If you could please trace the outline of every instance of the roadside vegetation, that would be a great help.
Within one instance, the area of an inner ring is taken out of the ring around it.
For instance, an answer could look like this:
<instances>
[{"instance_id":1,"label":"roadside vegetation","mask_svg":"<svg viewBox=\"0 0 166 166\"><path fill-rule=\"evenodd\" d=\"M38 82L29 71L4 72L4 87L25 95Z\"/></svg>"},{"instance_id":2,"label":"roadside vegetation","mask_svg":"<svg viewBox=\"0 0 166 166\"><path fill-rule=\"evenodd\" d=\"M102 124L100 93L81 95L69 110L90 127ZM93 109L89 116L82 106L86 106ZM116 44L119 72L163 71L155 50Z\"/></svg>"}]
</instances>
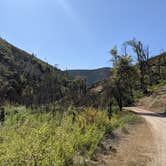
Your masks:
<instances>
[{"instance_id":1,"label":"roadside vegetation","mask_svg":"<svg viewBox=\"0 0 166 166\"><path fill-rule=\"evenodd\" d=\"M119 114L113 114L111 119L108 118L107 113L103 110L96 109L92 108L87 108L79 112L73 107L69 107L64 113L60 112L56 112L56 114L49 112L41 112L26 108L22 106L16 107L9 105L5 107L6 117L3 123L0 128L0 165L4 166L7 165L34 165L47 166L53 165L57 166L74 165L83 165L88 164L88 162L93 155L98 145L104 136L109 133L113 132L113 130L120 127L124 127L125 124L134 122L136 117L131 113L127 113L122 116Z\"/></svg>"}]
</instances>

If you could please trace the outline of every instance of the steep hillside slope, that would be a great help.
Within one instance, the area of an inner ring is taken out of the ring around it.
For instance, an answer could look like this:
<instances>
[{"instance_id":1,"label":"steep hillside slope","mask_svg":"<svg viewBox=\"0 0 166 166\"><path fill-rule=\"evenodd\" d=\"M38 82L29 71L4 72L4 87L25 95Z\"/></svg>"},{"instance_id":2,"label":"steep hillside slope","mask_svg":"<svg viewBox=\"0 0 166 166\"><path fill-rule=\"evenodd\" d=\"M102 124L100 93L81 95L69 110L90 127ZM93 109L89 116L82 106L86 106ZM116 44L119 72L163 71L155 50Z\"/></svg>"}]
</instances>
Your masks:
<instances>
[{"instance_id":1,"label":"steep hillside slope","mask_svg":"<svg viewBox=\"0 0 166 166\"><path fill-rule=\"evenodd\" d=\"M160 84L156 86L151 87L152 95L144 97L143 98L139 100L138 105L139 106L144 108L148 110L155 111L153 112L161 113L166 112L166 82L164 83L162 84L164 85L160 85Z\"/></svg>"},{"instance_id":2,"label":"steep hillside slope","mask_svg":"<svg viewBox=\"0 0 166 166\"><path fill-rule=\"evenodd\" d=\"M66 71L70 74L68 75L74 78L78 77L82 77L86 79L87 81L87 85L92 85L92 84L105 79L108 78L111 72L110 70L112 69L109 68L98 68L100 69L88 70L70 70Z\"/></svg>"},{"instance_id":3,"label":"steep hillside slope","mask_svg":"<svg viewBox=\"0 0 166 166\"><path fill-rule=\"evenodd\" d=\"M159 64L163 66L165 66L166 64L166 52L164 52L159 55L155 56L151 58L150 59L150 63L151 65L154 64L152 65Z\"/></svg>"},{"instance_id":4,"label":"steep hillside slope","mask_svg":"<svg viewBox=\"0 0 166 166\"><path fill-rule=\"evenodd\" d=\"M152 83L158 83L158 80L164 79L162 80L166 79L166 54L165 52L157 56L153 57L149 59L150 75Z\"/></svg>"},{"instance_id":5,"label":"steep hillside slope","mask_svg":"<svg viewBox=\"0 0 166 166\"><path fill-rule=\"evenodd\" d=\"M33 103L37 104L44 103L48 103L52 101L62 99L65 95L65 94L68 89L67 84L69 80L65 73L56 68L55 68L44 62L40 60L33 55L31 55L24 51L14 46L2 39L0 39L0 102L7 100L11 102L17 102L23 104L29 105Z\"/></svg>"}]
</instances>

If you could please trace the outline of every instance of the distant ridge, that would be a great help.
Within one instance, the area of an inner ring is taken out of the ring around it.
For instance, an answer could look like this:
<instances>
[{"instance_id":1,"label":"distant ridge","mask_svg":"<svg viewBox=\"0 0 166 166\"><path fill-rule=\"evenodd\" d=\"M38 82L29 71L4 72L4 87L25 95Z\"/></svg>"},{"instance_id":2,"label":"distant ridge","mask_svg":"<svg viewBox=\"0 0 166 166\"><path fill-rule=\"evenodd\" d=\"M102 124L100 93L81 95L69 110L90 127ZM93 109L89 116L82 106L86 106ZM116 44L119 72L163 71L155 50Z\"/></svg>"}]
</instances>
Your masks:
<instances>
[{"instance_id":1,"label":"distant ridge","mask_svg":"<svg viewBox=\"0 0 166 166\"><path fill-rule=\"evenodd\" d=\"M86 70L83 69L79 70L81 69L75 70L67 70L67 72L69 75L69 76L74 78L81 77L86 79L87 81L87 85L91 85L97 82L105 79L109 77L111 73L111 68L107 67L103 67L105 68L94 69L90 70L86 69L88 70L84 69Z\"/></svg>"}]
</instances>

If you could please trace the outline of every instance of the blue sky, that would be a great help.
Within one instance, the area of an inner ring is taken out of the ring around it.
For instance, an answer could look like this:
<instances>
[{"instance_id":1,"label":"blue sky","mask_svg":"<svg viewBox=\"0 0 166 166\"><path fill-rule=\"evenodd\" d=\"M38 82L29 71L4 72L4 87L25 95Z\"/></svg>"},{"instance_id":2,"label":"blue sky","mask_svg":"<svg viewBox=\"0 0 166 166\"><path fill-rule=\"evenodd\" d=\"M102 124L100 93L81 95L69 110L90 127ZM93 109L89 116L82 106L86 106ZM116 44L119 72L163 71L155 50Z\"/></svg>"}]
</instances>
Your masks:
<instances>
[{"instance_id":1,"label":"blue sky","mask_svg":"<svg viewBox=\"0 0 166 166\"><path fill-rule=\"evenodd\" d=\"M152 56L158 53L163 49L166 49L166 15L165 10L166 4L166 0L0 0L0 36L15 45L31 53L35 53L40 58L53 65L58 63L58 67L62 69L89 69L107 66L110 66L108 50L116 45L120 46L124 41L131 39L134 37L142 41L150 46Z\"/></svg>"}]
</instances>

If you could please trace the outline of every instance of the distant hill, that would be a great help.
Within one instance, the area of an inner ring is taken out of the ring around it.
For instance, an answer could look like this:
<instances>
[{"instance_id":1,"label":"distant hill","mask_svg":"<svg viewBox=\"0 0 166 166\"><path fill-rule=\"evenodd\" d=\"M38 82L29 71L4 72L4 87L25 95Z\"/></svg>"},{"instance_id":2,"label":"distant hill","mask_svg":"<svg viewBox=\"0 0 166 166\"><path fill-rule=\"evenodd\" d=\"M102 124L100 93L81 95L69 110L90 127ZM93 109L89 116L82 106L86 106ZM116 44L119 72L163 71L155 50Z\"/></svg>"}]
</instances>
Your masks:
<instances>
[{"instance_id":1,"label":"distant hill","mask_svg":"<svg viewBox=\"0 0 166 166\"><path fill-rule=\"evenodd\" d=\"M166 80L166 52L164 52L160 54L152 57L150 58L149 59L149 64L148 62L151 71L151 75L155 81L156 82L152 82L152 84L157 84L162 80ZM90 87L89 88L90 91L94 93L101 93L103 91L104 87L107 82L108 79L104 79L104 80L99 81L95 83Z\"/></svg>"},{"instance_id":2,"label":"distant hill","mask_svg":"<svg viewBox=\"0 0 166 166\"><path fill-rule=\"evenodd\" d=\"M0 102L8 100L6 101L14 102L27 105L36 104L41 104L62 99L67 93L69 89L68 84L70 81L65 72L63 72L56 68L48 64L37 58L32 54L30 54L16 47L4 40L0 38Z\"/></svg>"},{"instance_id":3,"label":"distant hill","mask_svg":"<svg viewBox=\"0 0 166 166\"><path fill-rule=\"evenodd\" d=\"M88 70L67 70L68 73L70 77L76 78L77 77L81 77L86 79L87 81L87 85L91 85L97 82L105 79L109 77L111 72L111 69L109 68L98 68L100 69Z\"/></svg>"}]
</instances>

